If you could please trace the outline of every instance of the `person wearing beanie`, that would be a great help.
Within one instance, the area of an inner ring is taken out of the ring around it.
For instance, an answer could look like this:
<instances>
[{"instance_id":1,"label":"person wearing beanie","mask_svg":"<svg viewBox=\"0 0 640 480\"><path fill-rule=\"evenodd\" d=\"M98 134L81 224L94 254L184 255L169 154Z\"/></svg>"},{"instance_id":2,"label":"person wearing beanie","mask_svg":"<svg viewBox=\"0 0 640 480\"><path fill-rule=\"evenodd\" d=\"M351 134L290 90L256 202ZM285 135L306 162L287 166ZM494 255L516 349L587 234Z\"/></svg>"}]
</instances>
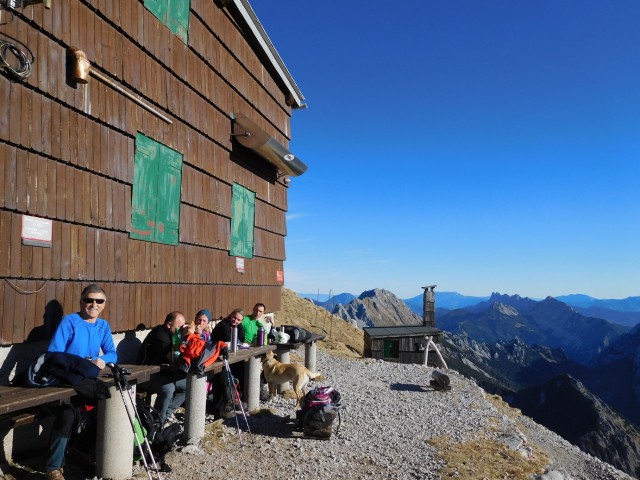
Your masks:
<instances>
[{"instance_id":1,"label":"person wearing beanie","mask_svg":"<svg viewBox=\"0 0 640 480\"><path fill-rule=\"evenodd\" d=\"M195 327L195 333L200 334L202 340L207 341L210 339L210 328L209 323L212 317L211 312L207 309L202 309L197 312L194 319Z\"/></svg>"}]
</instances>

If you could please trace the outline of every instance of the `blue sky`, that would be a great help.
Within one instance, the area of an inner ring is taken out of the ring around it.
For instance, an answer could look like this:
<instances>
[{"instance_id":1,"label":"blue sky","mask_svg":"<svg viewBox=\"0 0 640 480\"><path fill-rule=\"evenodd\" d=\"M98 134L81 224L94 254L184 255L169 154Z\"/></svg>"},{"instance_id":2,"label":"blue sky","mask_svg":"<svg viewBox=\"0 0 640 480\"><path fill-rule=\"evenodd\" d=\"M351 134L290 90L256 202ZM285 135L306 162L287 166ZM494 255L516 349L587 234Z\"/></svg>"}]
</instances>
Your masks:
<instances>
[{"instance_id":1,"label":"blue sky","mask_svg":"<svg viewBox=\"0 0 640 480\"><path fill-rule=\"evenodd\" d=\"M291 150L310 168L304 175L291 179L284 286L298 292L327 294L385 288L402 298L420 295L422 285L438 284L438 291L456 291L466 295L515 294L536 298L581 292L601 299L640 296L640 0L410 0L405 2L359 1L252 0L252 6L305 97L309 109L293 111Z\"/></svg>"}]
</instances>

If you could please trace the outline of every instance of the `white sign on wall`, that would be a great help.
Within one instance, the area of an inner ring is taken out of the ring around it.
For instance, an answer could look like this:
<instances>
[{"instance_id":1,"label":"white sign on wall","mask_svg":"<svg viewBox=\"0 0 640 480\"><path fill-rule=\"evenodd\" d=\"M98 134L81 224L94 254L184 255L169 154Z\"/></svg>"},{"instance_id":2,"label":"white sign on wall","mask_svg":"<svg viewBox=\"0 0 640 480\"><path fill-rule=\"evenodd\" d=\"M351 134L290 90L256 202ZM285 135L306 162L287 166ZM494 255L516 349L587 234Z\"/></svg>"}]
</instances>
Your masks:
<instances>
[{"instance_id":1,"label":"white sign on wall","mask_svg":"<svg viewBox=\"0 0 640 480\"><path fill-rule=\"evenodd\" d=\"M237 272L242 273L244 273L245 269L244 262L244 258L240 257L236 257L236 268Z\"/></svg>"},{"instance_id":2,"label":"white sign on wall","mask_svg":"<svg viewBox=\"0 0 640 480\"><path fill-rule=\"evenodd\" d=\"M25 215L22 215L22 230L21 235L23 244L26 245L38 246L51 248L52 244L52 220Z\"/></svg>"}]
</instances>

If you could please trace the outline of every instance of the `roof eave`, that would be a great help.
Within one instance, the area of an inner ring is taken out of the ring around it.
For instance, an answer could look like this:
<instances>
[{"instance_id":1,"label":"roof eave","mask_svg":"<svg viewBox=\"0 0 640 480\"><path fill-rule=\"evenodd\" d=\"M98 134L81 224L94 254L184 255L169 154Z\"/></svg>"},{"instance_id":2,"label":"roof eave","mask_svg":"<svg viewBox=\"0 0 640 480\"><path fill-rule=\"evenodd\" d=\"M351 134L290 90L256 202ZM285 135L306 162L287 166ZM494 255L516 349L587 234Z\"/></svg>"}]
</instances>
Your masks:
<instances>
[{"instance_id":1,"label":"roof eave","mask_svg":"<svg viewBox=\"0 0 640 480\"><path fill-rule=\"evenodd\" d=\"M234 5L248 26L256 41L287 90L287 103L293 108L306 108L307 106L301 91L265 31L248 1L249 0L231 0Z\"/></svg>"}]
</instances>

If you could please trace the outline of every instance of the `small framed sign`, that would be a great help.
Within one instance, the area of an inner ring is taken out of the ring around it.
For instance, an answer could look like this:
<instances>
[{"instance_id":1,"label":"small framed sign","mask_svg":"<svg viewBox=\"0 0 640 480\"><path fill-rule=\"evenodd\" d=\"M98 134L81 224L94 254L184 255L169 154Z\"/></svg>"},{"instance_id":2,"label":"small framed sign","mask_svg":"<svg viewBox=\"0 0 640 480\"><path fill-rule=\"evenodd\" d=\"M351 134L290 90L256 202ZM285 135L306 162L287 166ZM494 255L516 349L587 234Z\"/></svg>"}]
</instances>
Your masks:
<instances>
[{"instance_id":1,"label":"small framed sign","mask_svg":"<svg viewBox=\"0 0 640 480\"><path fill-rule=\"evenodd\" d=\"M22 230L21 235L23 244L50 248L52 247L52 220L25 215L22 215Z\"/></svg>"},{"instance_id":2,"label":"small framed sign","mask_svg":"<svg viewBox=\"0 0 640 480\"><path fill-rule=\"evenodd\" d=\"M282 270L278 270L277 272L276 270L276 281L282 283L284 282L284 273Z\"/></svg>"},{"instance_id":3,"label":"small framed sign","mask_svg":"<svg viewBox=\"0 0 640 480\"><path fill-rule=\"evenodd\" d=\"M244 273L245 269L244 258L240 257L236 257L236 271L239 273Z\"/></svg>"}]
</instances>

